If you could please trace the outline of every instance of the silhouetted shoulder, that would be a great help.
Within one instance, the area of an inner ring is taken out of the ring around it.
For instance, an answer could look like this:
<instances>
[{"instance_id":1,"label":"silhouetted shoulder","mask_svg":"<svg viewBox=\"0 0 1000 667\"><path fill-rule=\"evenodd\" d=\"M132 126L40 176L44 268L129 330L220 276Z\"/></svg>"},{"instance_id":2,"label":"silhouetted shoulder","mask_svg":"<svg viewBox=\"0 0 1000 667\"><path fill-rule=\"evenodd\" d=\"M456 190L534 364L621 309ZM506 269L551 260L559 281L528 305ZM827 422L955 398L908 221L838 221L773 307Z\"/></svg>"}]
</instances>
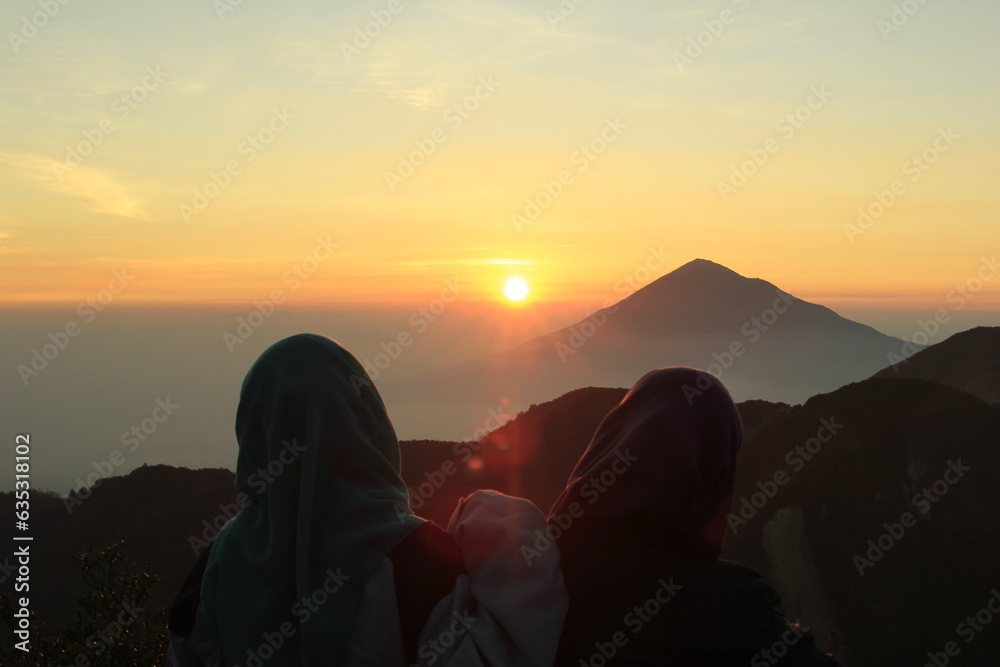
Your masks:
<instances>
[{"instance_id":1,"label":"silhouetted shoulder","mask_svg":"<svg viewBox=\"0 0 1000 667\"><path fill-rule=\"evenodd\" d=\"M779 595L762 575L751 567L730 561L703 562L661 563L655 568L635 568L631 572L609 571L603 581L586 594L579 589L575 600L571 594L571 607L560 649L559 665L592 664L596 657L632 665L724 666L740 664L756 667L814 665L833 667L839 664L817 649L809 630L785 621Z\"/></svg>"},{"instance_id":2,"label":"silhouetted shoulder","mask_svg":"<svg viewBox=\"0 0 1000 667\"><path fill-rule=\"evenodd\" d=\"M391 550L387 555L393 566L393 578L395 587L404 648L410 661L415 663L421 634L426 621L437 604L455 588L457 578L465 573L462 554L451 535L432 522L426 522L419 526Z\"/></svg>"},{"instance_id":3,"label":"silhouetted shoulder","mask_svg":"<svg viewBox=\"0 0 1000 667\"><path fill-rule=\"evenodd\" d=\"M702 638L681 649L692 665L730 664L727 660L737 660L752 667L812 665L837 666L838 662L818 649L808 628L786 621L779 595L763 575L749 566L736 562L720 560L709 564L690 564L677 569L676 583L683 587L677 597L678 604L669 615L671 627L687 638Z\"/></svg>"}]
</instances>

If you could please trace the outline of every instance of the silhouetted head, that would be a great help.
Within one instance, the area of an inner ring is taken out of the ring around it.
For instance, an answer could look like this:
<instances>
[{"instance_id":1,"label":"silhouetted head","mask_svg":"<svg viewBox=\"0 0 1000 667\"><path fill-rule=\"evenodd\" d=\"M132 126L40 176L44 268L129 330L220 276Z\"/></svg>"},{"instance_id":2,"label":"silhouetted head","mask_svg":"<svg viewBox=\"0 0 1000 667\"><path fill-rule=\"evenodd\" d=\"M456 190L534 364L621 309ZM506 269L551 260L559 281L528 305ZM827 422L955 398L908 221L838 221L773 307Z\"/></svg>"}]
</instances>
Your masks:
<instances>
[{"instance_id":1,"label":"silhouetted head","mask_svg":"<svg viewBox=\"0 0 1000 667\"><path fill-rule=\"evenodd\" d=\"M247 502L238 515L224 526L213 545L202 586L201 604L192 638L196 651L205 658L218 648L229 665L246 658L247 651L260 645L260 638L289 620L296 603L321 594L325 601L274 654L274 664L336 664L354 624L366 581L394 546L422 522L409 511L406 487L400 477L399 445L382 401L360 363L340 345L322 336L303 334L284 339L267 349L251 367L242 388L235 426L238 440L237 485Z\"/></svg>"},{"instance_id":2,"label":"silhouetted head","mask_svg":"<svg viewBox=\"0 0 1000 667\"><path fill-rule=\"evenodd\" d=\"M384 496L396 500L406 489L399 478L400 460L398 440L377 390L358 360L332 339L313 334L300 334L279 341L266 350L251 367L243 383L236 422L236 433L239 446L236 486L255 502L277 507L284 503L291 505L301 502L316 502L317 483L356 495L362 491L373 502Z\"/></svg>"},{"instance_id":3,"label":"silhouetted head","mask_svg":"<svg viewBox=\"0 0 1000 667\"><path fill-rule=\"evenodd\" d=\"M702 371L681 367L653 370L641 378L601 423L563 491L550 510L550 524L561 514L564 527L573 519L559 543L580 546L597 540L613 542L619 536L644 542L688 560L717 560L727 533L726 516L731 506L737 454L742 442L742 423L729 393L717 378Z\"/></svg>"}]
</instances>

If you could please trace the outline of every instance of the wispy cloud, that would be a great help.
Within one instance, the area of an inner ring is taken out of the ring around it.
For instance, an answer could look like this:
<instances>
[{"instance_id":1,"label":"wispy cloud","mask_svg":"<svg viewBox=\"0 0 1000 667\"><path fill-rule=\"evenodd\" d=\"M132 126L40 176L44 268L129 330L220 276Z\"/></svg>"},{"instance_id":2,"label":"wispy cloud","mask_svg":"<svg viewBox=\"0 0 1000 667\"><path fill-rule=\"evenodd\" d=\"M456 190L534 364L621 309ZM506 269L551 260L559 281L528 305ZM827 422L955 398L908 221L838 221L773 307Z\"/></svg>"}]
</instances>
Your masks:
<instances>
[{"instance_id":1,"label":"wispy cloud","mask_svg":"<svg viewBox=\"0 0 1000 667\"><path fill-rule=\"evenodd\" d=\"M332 36L327 25L287 25L270 41L268 61L271 66L293 72L307 81L356 95L379 95L405 105L426 109L454 104L454 96L466 94L465 86L474 83L482 74L529 66L533 62L559 53L572 54L588 45L625 46L617 39L594 32L579 24L573 29L553 31L546 22L544 7L515 7L487 0L474 0L462 5L449 2L426 2L406 9L374 36L357 46L355 28L372 21L366 14L357 14L358 25L341 24ZM349 62L343 51L344 44L351 52Z\"/></svg>"},{"instance_id":2,"label":"wispy cloud","mask_svg":"<svg viewBox=\"0 0 1000 667\"><path fill-rule=\"evenodd\" d=\"M84 200L86 210L129 218L147 220L152 220L141 198L133 194L112 175L103 170L82 165L60 178L56 177L59 162L32 154L0 151L0 167L9 174L31 182L45 191L67 195Z\"/></svg>"},{"instance_id":3,"label":"wispy cloud","mask_svg":"<svg viewBox=\"0 0 1000 667\"><path fill-rule=\"evenodd\" d=\"M446 259L436 260L423 260L402 262L400 266L411 267L423 267L460 265L464 266L473 265L531 265L537 263L532 261L522 260L510 258L482 258L478 259L458 259L450 260Z\"/></svg>"},{"instance_id":4,"label":"wispy cloud","mask_svg":"<svg viewBox=\"0 0 1000 667\"><path fill-rule=\"evenodd\" d=\"M219 49L199 70L180 79L177 84L180 92L191 95L198 95L214 89L228 78L232 76L235 70L235 58L231 50Z\"/></svg>"}]
</instances>

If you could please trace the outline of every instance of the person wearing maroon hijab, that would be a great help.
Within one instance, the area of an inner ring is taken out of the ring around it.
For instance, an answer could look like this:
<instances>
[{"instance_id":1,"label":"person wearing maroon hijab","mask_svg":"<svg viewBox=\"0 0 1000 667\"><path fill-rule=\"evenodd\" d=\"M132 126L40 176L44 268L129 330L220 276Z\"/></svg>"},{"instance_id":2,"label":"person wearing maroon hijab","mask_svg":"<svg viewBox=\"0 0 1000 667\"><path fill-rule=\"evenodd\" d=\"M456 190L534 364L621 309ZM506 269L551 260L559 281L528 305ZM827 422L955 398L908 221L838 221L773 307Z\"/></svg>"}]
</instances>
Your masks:
<instances>
[{"instance_id":1,"label":"person wearing maroon hijab","mask_svg":"<svg viewBox=\"0 0 1000 667\"><path fill-rule=\"evenodd\" d=\"M726 519L732 502L736 460L742 441L742 421L728 392L716 377L696 369L677 367L648 372L605 417L549 513L550 533L557 535L563 573L570 604L555 665L600 667L606 664L702 666L839 665L835 660L818 649L807 629L786 622L775 590L753 568L719 559L728 530Z\"/></svg>"}]
</instances>

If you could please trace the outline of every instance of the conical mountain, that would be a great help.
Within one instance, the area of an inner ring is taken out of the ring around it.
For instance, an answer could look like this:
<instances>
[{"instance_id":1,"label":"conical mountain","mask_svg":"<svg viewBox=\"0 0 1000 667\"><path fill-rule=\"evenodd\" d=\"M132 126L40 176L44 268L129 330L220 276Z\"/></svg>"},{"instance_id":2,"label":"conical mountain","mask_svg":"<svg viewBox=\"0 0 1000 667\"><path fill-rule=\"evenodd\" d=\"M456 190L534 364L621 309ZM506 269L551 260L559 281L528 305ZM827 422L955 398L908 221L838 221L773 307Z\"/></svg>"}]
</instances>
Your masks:
<instances>
[{"instance_id":1,"label":"conical mountain","mask_svg":"<svg viewBox=\"0 0 1000 667\"><path fill-rule=\"evenodd\" d=\"M543 401L581 386L630 386L647 371L661 366L684 365L703 368L722 378L737 400L756 399L799 403L811 396L868 377L888 364L892 354L898 354L905 342L845 318L826 307L799 299L766 280L745 277L715 262L698 258L637 289L624 281L612 287L623 298L611 306L583 316L577 323L500 353L414 378L384 390L392 399L405 429L406 402L448 404L448 410L464 416L465 424L474 425L503 398L515 410ZM460 437L457 433L427 435Z\"/></svg>"}]
</instances>

